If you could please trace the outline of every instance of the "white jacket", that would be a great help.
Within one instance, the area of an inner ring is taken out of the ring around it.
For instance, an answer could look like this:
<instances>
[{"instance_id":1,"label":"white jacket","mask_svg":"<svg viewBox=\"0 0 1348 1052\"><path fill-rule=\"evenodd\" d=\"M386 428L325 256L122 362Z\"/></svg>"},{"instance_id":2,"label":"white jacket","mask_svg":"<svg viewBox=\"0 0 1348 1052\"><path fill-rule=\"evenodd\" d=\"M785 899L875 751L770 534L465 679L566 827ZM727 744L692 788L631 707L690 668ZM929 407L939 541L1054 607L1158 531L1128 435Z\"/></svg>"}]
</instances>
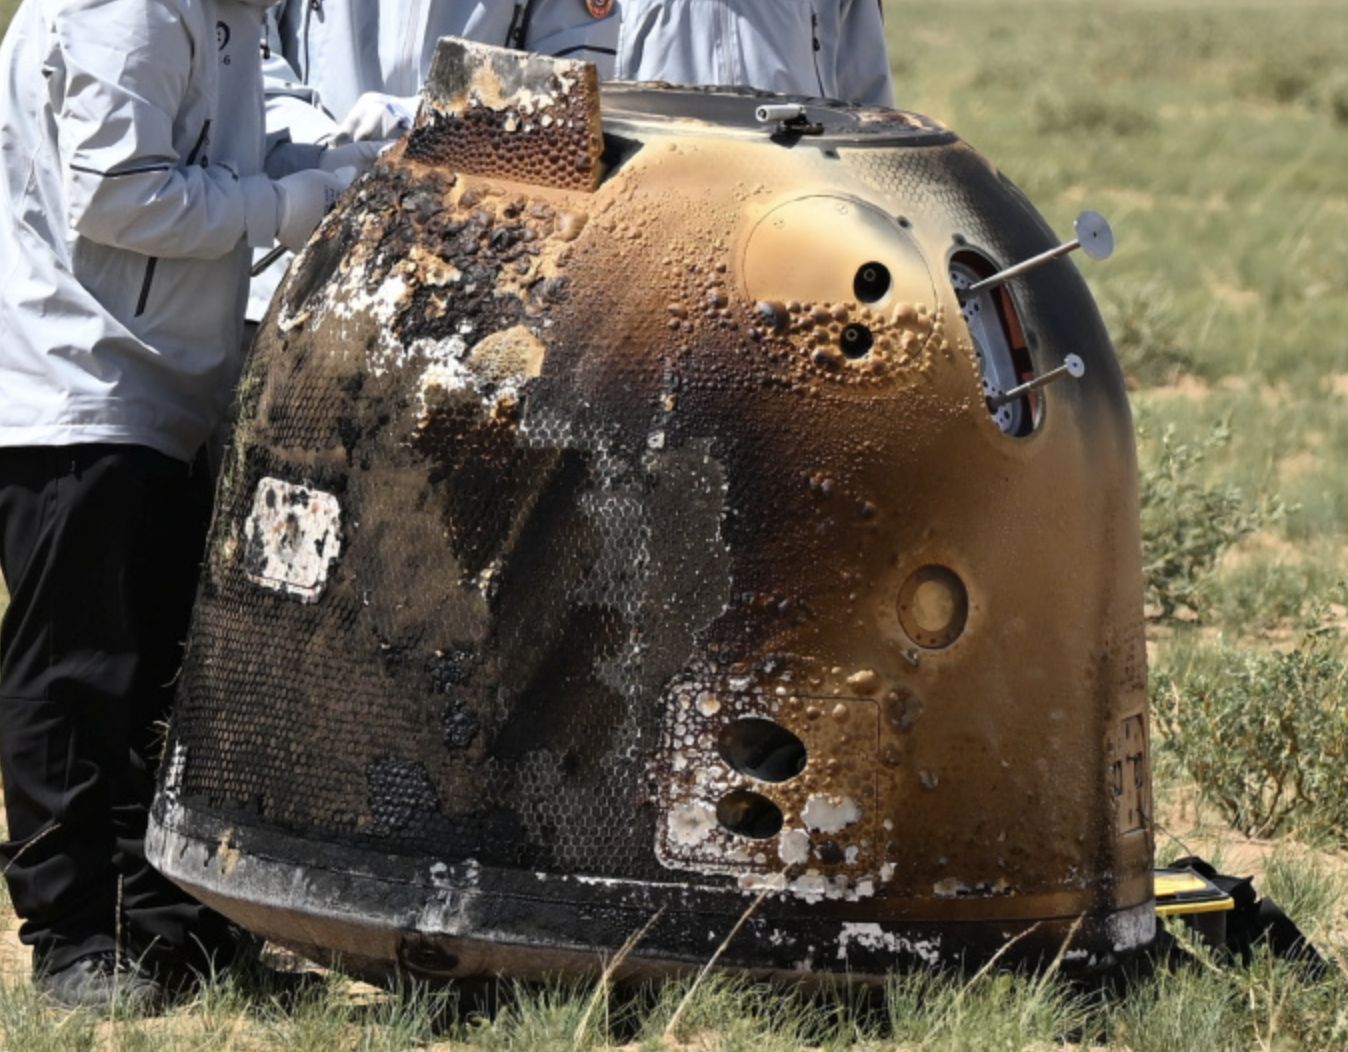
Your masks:
<instances>
[{"instance_id":1,"label":"white jacket","mask_svg":"<svg viewBox=\"0 0 1348 1052\"><path fill-rule=\"evenodd\" d=\"M275 231L276 194L262 171L263 133L259 43L267 0L23 0L0 51L0 445L60 445L89 442L140 443L180 459L190 459L225 413L241 364L241 333L249 254L246 229Z\"/></svg>"},{"instance_id":2,"label":"white jacket","mask_svg":"<svg viewBox=\"0 0 1348 1052\"><path fill-rule=\"evenodd\" d=\"M893 89L884 33L881 0L620 0L622 12L615 77L624 80L659 80L677 84L743 86L781 93L814 96L887 106L893 106Z\"/></svg>"},{"instance_id":3,"label":"white jacket","mask_svg":"<svg viewBox=\"0 0 1348 1052\"><path fill-rule=\"evenodd\" d=\"M287 84L304 86L297 100L318 105L337 121L344 117L362 93L374 91L404 97L419 94L440 36L452 36L560 56L569 56L596 62L602 78L611 74L618 33L618 7L601 19L588 11L585 0L287 0L267 17L273 29L271 62L267 64L269 133L288 126Z\"/></svg>"},{"instance_id":4,"label":"white jacket","mask_svg":"<svg viewBox=\"0 0 1348 1052\"><path fill-rule=\"evenodd\" d=\"M273 147L287 143L312 144L330 134L363 93L374 92L409 98L419 93L440 36L451 36L595 62L603 78L611 75L618 34L618 6L597 19L582 0L285 0L269 16L269 56L265 62L268 138ZM286 255L252 283L247 318L260 321L290 259ZM278 177L316 163L316 152L283 149L273 152L270 173Z\"/></svg>"}]
</instances>

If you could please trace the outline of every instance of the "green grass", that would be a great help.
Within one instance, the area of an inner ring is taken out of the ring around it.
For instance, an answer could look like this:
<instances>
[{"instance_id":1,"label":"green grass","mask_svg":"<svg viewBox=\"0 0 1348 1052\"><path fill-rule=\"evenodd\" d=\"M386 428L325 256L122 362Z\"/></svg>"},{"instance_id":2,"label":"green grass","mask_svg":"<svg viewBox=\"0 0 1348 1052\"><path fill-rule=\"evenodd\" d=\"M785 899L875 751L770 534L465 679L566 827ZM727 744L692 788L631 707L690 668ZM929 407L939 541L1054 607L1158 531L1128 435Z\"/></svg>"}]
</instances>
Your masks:
<instances>
[{"instance_id":1,"label":"green grass","mask_svg":"<svg viewBox=\"0 0 1348 1052\"><path fill-rule=\"evenodd\" d=\"M1000 165L1063 234L1083 207L1103 210L1115 225L1120 249L1110 262L1080 264L1104 311L1134 389L1141 464L1153 487L1168 468L1165 442L1204 450L1169 502L1181 525L1218 531L1210 560L1167 570L1188 614L1152 632L1155 667L1195 697L1201 687L1233 714L1276 702L1233 675L1316 633L1316 646L1343 656L1342 628L1348 616L1348 263L1348 10L1341 0L964 0L886 0L887 25L900 105L939 117ZM929 975L895 979L877 1008L719 979L702 986L680 1016L679 1042L691 1047L713 1033L717 1050L819 1048L992 1050L1079 1044L1123 1051L1348 1048L1348 987L1340 967L1329 981L1308 982L1277 962L1258 958L1248 967L1201 966L1144 980L1122 999L1090 996L1057 982L992 975L971 983ZM19 974L0 977L0 1046L28 1051L87 1048L229 1050L320 1049L657 1047L687 985L676 982L638 1002L593 997L590 989L517 990L493 1018L453 1010L452 994L392 998L331 978L294 997L263 980L220 984L161 1020L123 1020L111 1026L42 1009ZM1317 794L1309 794L1298 832L1314 832L1326 854L1285 839L1273 850L1262 884L1343 963L1348 884L1342 846L1316 827ZM1194 741L1157 741L1157 785L1164 815L1193 792ZM1206 811L1191 831L1220 858L1230 844L1222 822ZM1338 690L1311 699L1335 712L1348 703ZM1225 527L1185 508L1227 508ZM1157 545L1168 543L1162 495ZM0 25L18 4L0 0Z\"/></svg>"},{"instance_id":2,"label":"green grass","mask_svg":"<svg viewBox=\"0 0 1348 1052\"><path fill-rule=\"evenodd\" d=\"M1135 982L1126 997L1074 988L1058 980L993 973L966 980L925 973L897 976L870 997L837 991L814 994L723 978L699 986L671 1031L669 1024L690 990L686 981L598 999L584 986L503 987L493 1013L464 1010L451 995L409 990L395 995L357 990L346 980L331 977L296 995L254 985L220 984L162 1018L124 1017L112 1023L44 1008L25 984L0 985L0 1036L5 1048L33 1052L96 1049L214 1052L390 1052L419 1049L505 1051L547 1049L697 1049L712 1052L790 1052L797 1049L926 1050L933 1052L1014 1052L1063 1046L1137 1052L1211 1052L1215 1050L1339 1048L1348 1037L1348 983L1340 976L1315 980L1285 963L1258 954L1246 967L1218 964L1200 950L1198 963Z\"/></svg>"}]
</instances>

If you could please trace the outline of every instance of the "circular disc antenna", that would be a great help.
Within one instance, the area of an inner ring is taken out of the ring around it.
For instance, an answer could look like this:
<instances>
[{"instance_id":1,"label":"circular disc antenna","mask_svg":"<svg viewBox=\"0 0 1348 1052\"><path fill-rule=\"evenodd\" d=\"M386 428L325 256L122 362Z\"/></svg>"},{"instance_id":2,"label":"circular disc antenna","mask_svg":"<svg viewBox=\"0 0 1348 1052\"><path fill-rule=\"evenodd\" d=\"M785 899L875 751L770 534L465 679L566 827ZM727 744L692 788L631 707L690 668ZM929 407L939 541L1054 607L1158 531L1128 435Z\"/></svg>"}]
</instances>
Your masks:
<instances>
[{"instance_id":1,"label":"circular disc antenna","mask_svg":"<svg viewBox=\"0 0 1348 1052\"><path fill-rule=\"evenodd\" d=\"M1115 247L1114 236L1110 225L1103 215L1094 211L1085 211L1079 215L1074 224L1078 240L1084 252L1093 259L1102 260L1111 256Z\"/></svg>"}]
</instances>

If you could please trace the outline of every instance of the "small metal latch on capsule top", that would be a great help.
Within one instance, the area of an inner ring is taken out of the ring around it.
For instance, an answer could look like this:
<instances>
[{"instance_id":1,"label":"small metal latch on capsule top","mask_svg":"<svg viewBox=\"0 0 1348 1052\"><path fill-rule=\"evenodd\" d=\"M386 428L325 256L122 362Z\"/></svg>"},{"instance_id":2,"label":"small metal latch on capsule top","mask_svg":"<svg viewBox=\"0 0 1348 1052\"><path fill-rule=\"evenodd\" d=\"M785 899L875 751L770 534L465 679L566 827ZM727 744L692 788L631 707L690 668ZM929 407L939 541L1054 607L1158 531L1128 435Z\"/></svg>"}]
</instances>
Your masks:
<instances>
[{"instance_id":1,"label":"small metal latch on capsule top","mask_svg":"<svg viewBox=\"0 0 1348 1052\"><path fill-rule=\"evenodd\" d=\"M797 103L784 103L782 104L764 104L757 107L755 115L758 122L775 126L771 134L774 139L780 136L822 135L824 131L823 124L810 121L804 105Z\"/></svg>"}]
</instances>

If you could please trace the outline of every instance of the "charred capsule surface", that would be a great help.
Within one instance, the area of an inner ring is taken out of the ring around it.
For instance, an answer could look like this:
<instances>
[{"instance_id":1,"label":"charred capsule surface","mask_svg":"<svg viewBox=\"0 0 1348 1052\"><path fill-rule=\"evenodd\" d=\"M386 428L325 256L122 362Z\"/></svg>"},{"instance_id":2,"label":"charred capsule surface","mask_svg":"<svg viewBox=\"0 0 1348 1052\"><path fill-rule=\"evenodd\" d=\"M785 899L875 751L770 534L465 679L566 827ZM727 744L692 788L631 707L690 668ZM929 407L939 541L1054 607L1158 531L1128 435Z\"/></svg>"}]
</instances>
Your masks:
<instances>
[{"instance_id":1,"label":"charred capsule surface","mask_svg":"<svg viewBox=\"0 0 1348 1052\"><path fill-rule=\"evenodd\" d=\"M1129 409L1105 331L1075 266L1055 262L969 309L956 287L1054 244L1052 232L996 170L947 130L921 116L800 101L818 135L774 135L754 118L760 95L638 86L604 88L601 154L587 128L559 133L596 167L592 182L529 161L530 130L599 117L595 97L568 96L564 76L552 103L533 91L527 112L464 117L502 95L431 89L417 129L350 194L291 270L248 367L149 844L157 865L219 909L257 931L357 971L445 977L587 969L663 910L629 961L629 971L699 966L754 900L762 900L721 961L760 973L880 975L897 965L976 963L1022 932L1011 956L1055 955L1079 916L1068 965L1103 968L1148 945L1154 930L1137 500ZM999 417L988 390L1055 367L1069 351L1086 363L1082 378L1034 391ZM452 154L451 121L473 122L472 159Z\"/></svg>"}]
</instances>

